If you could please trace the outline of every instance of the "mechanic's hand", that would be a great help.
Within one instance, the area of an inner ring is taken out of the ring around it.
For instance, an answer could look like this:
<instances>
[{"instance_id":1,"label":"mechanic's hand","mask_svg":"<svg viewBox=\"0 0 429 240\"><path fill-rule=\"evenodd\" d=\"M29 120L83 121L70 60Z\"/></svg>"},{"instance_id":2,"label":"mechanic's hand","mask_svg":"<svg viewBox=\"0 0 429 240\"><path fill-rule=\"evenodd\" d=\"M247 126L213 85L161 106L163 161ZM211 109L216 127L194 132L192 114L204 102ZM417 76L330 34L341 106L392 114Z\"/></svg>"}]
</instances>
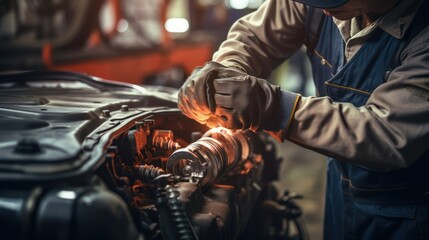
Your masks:
<instances>
[{"instance_id":1,"label":"mechanic's hand","mask_svg":"<svg viewBox=\"0 0 429 240\"><path fill-rule=\"evenodd\" d=\"M178 98L178 106L183 113L187 116L203 124L207 124L210 128L219 125L214 117L216 105L215 106L213 83L214 79L232 77L245 74L233 68L228 68L216 62L207 62L204 67L197 67L188 78L179 91Z\"/></svg>"},{"instance_id":2,"label":"mechanic's hand","mask_svg":"<svg viewBox=\"0 0 429 240\"><path fill-rule=\"evenodd\" d=\"M263 130L264 125L270 118L276 105L278 104L280 96L280 88L270 84L265 80L242 73L241 75L233 77L221 78L216 78L213 83L215 91L214 97L216 106L215 111L215 117L217 121L221 126L232 129L249 129L253 131Z\"/></svg>"}]
</instances>

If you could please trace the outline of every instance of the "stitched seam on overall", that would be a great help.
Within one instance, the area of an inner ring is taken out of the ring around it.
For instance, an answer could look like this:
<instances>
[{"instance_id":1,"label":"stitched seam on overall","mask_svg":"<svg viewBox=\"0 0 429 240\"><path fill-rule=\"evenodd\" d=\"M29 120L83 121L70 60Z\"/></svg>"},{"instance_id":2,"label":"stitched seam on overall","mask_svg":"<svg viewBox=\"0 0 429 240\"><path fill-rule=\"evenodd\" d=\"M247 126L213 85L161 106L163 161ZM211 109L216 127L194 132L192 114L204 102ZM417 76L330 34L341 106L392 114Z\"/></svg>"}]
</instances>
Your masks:
<instances>
[{"instance_id":1,"label":"stitched seam on overall","mask_svg":"<svg viewBox=\"0 0 429 240\"><path fill-rule=\"evenodd\" d=\"M331 68L332 68L332 67L331 63L327 62L329 61L315 49L314 52L319 58L320 56L320 58L325 60L327 65Z\"/></svg>"},{"instance_id":2,"label":"stitched seam on overall","mask_svg":"<svg viewBox=\"0 0 429 240\"><path fill-rule=\"evenodd\" d=\"M334 87L345 89L357 92L363 94L367 95L371 95L373 93L369 92L363 90L357 89L350 87L339 85L327 82L325 82L325 85L328 85Z\"/></svg>"}]
</instances>

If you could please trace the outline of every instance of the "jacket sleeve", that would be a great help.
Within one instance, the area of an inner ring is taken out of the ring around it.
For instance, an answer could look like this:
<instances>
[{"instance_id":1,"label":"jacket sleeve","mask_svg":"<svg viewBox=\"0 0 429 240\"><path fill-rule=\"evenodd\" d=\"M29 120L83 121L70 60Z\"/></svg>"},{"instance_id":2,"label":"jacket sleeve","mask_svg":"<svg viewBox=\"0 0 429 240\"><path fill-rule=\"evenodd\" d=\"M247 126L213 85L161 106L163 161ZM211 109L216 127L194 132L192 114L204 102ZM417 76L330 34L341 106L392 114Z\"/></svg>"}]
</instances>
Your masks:
<instances>
[{"instance_id":1,"label":"jacket sleeve","mask_svg":"<svg viewBox=\"0 0 429 240\"><path fill-rule=\"evenodd\" d=\"M219 49L213 56L213 60L227 66L239 68L250 75L261 77L266 77L270 75L271 71L283 61L291 56L302 46L304 39L304 22L306 11L306 7L302 4L286 0L270 0L263 3L257 10L239 19L231 28L226 39L221 45Z\"/></svg>"},{"instance_id":2,"label":"jacket sleeve","mask_svg":"<svg viewBox=\"0 0 429 240\"><path fill-rule=\"evenodd\" d=\"M349 103L333 102L329 97L301 97L291 117L289 127L273 134L282 140L287 139L298 144L329 156L375 170L386 171L408 167L429 149L429 27L426 27L404 50L401 55L401 64L393 70L385 83L376 88L365 105L361 107L356 107Z\"/></svg>"}]
</instances>

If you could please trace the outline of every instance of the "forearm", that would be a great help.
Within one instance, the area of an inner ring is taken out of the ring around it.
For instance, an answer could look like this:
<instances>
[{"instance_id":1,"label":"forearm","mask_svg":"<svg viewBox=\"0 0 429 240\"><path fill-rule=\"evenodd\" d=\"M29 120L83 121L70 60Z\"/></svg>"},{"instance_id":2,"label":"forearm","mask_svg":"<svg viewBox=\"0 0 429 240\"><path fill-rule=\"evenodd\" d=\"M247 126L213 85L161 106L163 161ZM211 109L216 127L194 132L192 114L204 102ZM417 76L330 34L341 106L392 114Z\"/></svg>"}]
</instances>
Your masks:
<instances>
[{"instance_id":1,"label":"forearm","mask_svg":"<svg viewBox=\"0 0 429 240\"><path fill-rule=\"evenodd\" d=\"M303 45L304 35L304 22L306 11L304 5L290 1L278 0L271 1L267 1L256 11L238 20L230 30L228 37L222 44L217 52L213 55L213 60L221 63L226 66L233 66L241 69L250 75L261 77L267 77L276 66L289 57Z\"/></svg>"},{"instance_id":2,"label":"forearm","mask_svg":"<svg viewBox=\"0 0 429 240\"><path fill-rule=\"evenodd\" d=\"M299 101L288 127L284 128L283 138L328 156L351 163L357 164L375 170L392 170L406 167L410 165L427 150L429 141L429 102L403 88L391 88L388 94L380 98L374 96L365 106L357 107L349 103L334 103L327 97L320 98L310 97L302 97Z\"/></svg>"}]
</instances>

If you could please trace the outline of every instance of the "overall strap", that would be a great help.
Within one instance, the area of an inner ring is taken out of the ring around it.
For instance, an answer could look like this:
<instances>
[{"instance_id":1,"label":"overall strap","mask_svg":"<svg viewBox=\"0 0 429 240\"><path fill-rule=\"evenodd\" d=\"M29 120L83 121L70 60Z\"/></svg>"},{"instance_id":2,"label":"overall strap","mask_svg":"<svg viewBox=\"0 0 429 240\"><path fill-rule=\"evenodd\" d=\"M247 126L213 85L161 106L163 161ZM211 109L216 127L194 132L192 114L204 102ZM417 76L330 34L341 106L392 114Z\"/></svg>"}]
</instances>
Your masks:
<instances>
[{"instance_id":1,"label":"overall strap","mask_svg":"<svg viewBox=\"0 0 429 240\"><path fill-rule=\"evenodd\" d=\"M320 33L324 22L325 16L322 10L313 7L307 6L307 13L305 21L305 38L304 45L305 45L307 49L307 53L312 54L313 54L315 48L319 39Z\"/></svg>"}]
</instances>

